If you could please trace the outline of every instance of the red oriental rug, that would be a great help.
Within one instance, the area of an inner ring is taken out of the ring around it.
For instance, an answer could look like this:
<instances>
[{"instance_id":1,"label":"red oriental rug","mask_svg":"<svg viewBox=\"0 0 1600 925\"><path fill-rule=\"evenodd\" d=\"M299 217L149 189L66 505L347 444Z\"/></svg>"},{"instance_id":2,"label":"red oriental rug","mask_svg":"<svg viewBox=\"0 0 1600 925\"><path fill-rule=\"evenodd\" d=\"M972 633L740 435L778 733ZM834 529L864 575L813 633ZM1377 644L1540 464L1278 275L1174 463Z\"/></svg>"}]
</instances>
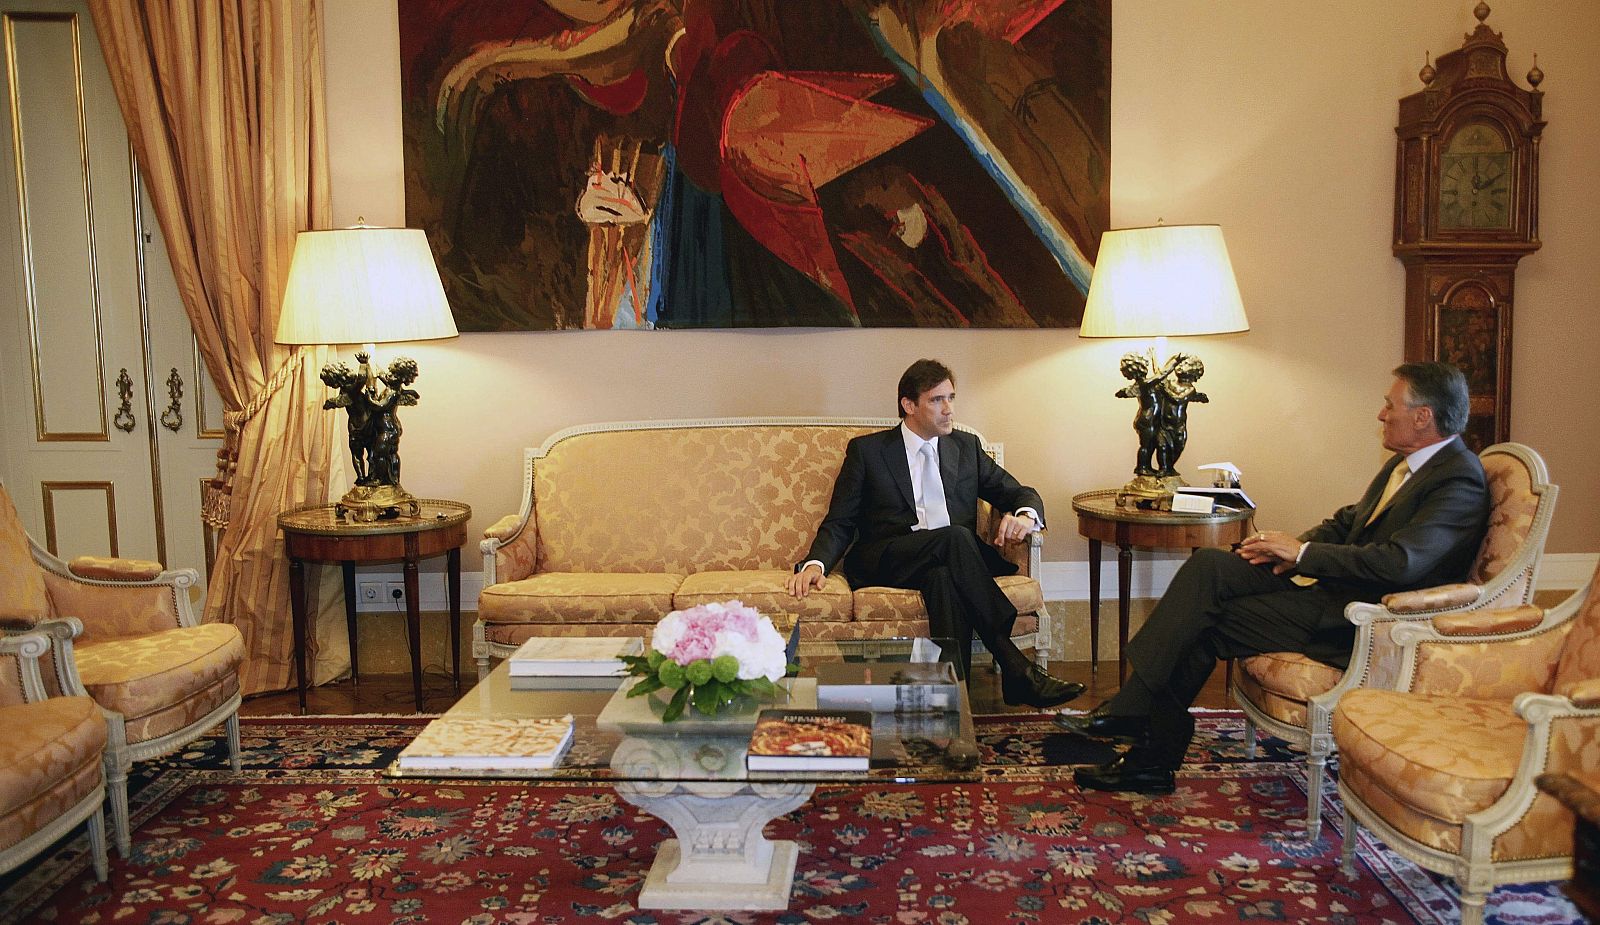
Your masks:
<instances>
[{"instance_id":1,"label":"red oriental rug","mask_svg":"<svg viewBox=\"0 0 1600 925\"><path fill-rule=\"evenodd\" d=\"M1449 887L1371 842L1363 842L1355 878L1338 873L1340 812L1329 794L1324 838L1309 844L1299 837L1304 795L1304 771L1280 742L1269 742L1263 758L1243 761L1238 713L1207 713L1175 794L1152 798L1082 792L1073 784L1060 741L1046 717L1008 716L979 719L987 779L973 784L926 786L819 786L812 801L768 826L769 837L797 840L803 848L789 911L777 914L639 911L632 901L668 827L599 786L388 779L380 771L421 726L421 718L244 719L245 772L232 775L216 738L140 770L133 799L136 830L131 858L113 857L109 884L96 884L85 860L86 837L72 838L0 883L0 922L275 923L303 922L557 925L585 920L629 924L861 922L891 925L990 923L1234 922L1443 923L1457 920ZM1579 921L1552 884L1498 890L1490 900L1491 921L1504 925Z\"/></svg>"}]
</instances>

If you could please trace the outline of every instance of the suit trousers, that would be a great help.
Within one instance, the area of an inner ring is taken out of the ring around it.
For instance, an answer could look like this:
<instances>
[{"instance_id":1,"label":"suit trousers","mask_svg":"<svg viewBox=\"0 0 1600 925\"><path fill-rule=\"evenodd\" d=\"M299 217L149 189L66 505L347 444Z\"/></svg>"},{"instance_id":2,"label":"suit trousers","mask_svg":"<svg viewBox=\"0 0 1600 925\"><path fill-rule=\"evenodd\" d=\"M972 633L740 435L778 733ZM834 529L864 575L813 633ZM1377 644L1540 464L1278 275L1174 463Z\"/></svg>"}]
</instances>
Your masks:
<instances>
[{"instance_id":1,"label":"suit trousers","mask_svg":"<svg viewBox=\"0 0 1600 925\"><path fill-rule=\"evenodd\" d=\"M997 655L1011 648L1010 634L1018 612L995 581L980 540L970 528L953 526L919 531L881 541L870 550L864 550L863 558L876 561L877 567L862 575L851 569L852 576L862 582L917 590L921 593L928 616L930 636L944 648L964 679L970 671L971 639L974 632ZM957 650L948 652L952 642Z\"/></svg>"},{"instance_id":2,"label":"suit trousers","mask_svg":"<svg viewBox=\"0 0 1600 925\"><path fill-rule=\"evenodd\" d=\"M1129 643L1127 656L1138 681L1124 686L1108 705L1111 713L1151 717L1151 747L1161 763L1178 766L1194 729L1188 709L1221 658L1234 658L1271 651L1303 651L1313 639L1326 635L1328 614L1342 614L1342 602L1336 595L1318 587L1299 587L1285 575L1275 575L1269 566L1251 565L1232 551L1203 547L1185 562L1139 632Z\"/></svg>"}]
</instances>

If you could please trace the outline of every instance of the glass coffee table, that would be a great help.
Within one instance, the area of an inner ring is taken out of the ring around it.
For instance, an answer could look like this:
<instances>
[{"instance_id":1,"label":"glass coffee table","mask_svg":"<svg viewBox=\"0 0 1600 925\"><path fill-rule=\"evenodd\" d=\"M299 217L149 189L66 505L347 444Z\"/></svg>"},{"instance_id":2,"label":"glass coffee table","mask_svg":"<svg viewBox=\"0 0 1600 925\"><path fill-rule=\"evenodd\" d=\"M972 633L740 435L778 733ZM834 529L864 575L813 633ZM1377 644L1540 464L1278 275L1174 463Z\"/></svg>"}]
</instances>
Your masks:
<instances>
[{"instance_id":1,"label":"glass coffee table","mask_svg":"<svg viewBox=\"0 0 1600 925\"><path fill-rule=\"evenodd\" d=\"M868 643L808 643L801 648L801 676L784 680L785 697L774 703L751 704L710 718L691 710L670 724L659 720L666 701L658 696L624 697L631 677L599 689L561 689L533 686L551 681L510 677L506 660L444 714L457 717L574 716L573 743L557 767L548 770L390 771L393 776L499 778L611 784L623 799L668 822L678 837L662 842L636 903L642 909L786 910L799 851L794 842L766 839L765 824L807 802L819 783L921 784L972 781L980 777L977 746L965 686L959 687L958 709L934 713L874 713L871 767L865 771L747 771L744 758L758 711L765 708L811 709L817 706L813 665L824 660L903 660L911 645L881 640Z\"/></svg>"}]
</instances>

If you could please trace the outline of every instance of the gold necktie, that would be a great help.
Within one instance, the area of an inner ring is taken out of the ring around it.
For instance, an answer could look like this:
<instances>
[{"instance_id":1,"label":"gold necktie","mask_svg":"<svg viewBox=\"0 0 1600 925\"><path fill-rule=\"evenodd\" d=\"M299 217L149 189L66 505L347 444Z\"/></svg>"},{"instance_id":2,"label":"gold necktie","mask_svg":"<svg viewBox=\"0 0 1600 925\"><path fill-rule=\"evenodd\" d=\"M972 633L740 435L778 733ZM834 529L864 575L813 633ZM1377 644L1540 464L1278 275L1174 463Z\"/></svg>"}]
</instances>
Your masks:
<instances>
[{"instance_id":1,"label":"gold necktie","mask_svg":"<svg viewBox=\"0 0 1600 925\"><path fill-rule=\"evenodd\" d=\"M1407 462L1402 460L1391 473L1380 499L1365 524L1370 526L1386 509L1410 472Z\"/></svg>"}]
</instances>

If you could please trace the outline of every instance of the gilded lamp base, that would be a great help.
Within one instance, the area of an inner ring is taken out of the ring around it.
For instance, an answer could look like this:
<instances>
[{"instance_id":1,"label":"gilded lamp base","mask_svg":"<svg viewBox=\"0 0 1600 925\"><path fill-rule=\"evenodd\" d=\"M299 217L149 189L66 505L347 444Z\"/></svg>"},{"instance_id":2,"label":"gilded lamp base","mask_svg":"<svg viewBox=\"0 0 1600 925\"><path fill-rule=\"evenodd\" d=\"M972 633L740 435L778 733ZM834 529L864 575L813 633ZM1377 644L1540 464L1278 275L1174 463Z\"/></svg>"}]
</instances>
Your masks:
<instances>
[{"instance_id":1,"label":"gilded lamp base","mask_svg":"<svg viewBox=\"0 0 1600 925\"><path fill-rule=\"evenodd\" d=\"M420 513L420 504L415 497L397 485L355 485L335 506L337 515L351 522L370 522L402 516L417 517Z\"/></svg>"}]
</instances>

